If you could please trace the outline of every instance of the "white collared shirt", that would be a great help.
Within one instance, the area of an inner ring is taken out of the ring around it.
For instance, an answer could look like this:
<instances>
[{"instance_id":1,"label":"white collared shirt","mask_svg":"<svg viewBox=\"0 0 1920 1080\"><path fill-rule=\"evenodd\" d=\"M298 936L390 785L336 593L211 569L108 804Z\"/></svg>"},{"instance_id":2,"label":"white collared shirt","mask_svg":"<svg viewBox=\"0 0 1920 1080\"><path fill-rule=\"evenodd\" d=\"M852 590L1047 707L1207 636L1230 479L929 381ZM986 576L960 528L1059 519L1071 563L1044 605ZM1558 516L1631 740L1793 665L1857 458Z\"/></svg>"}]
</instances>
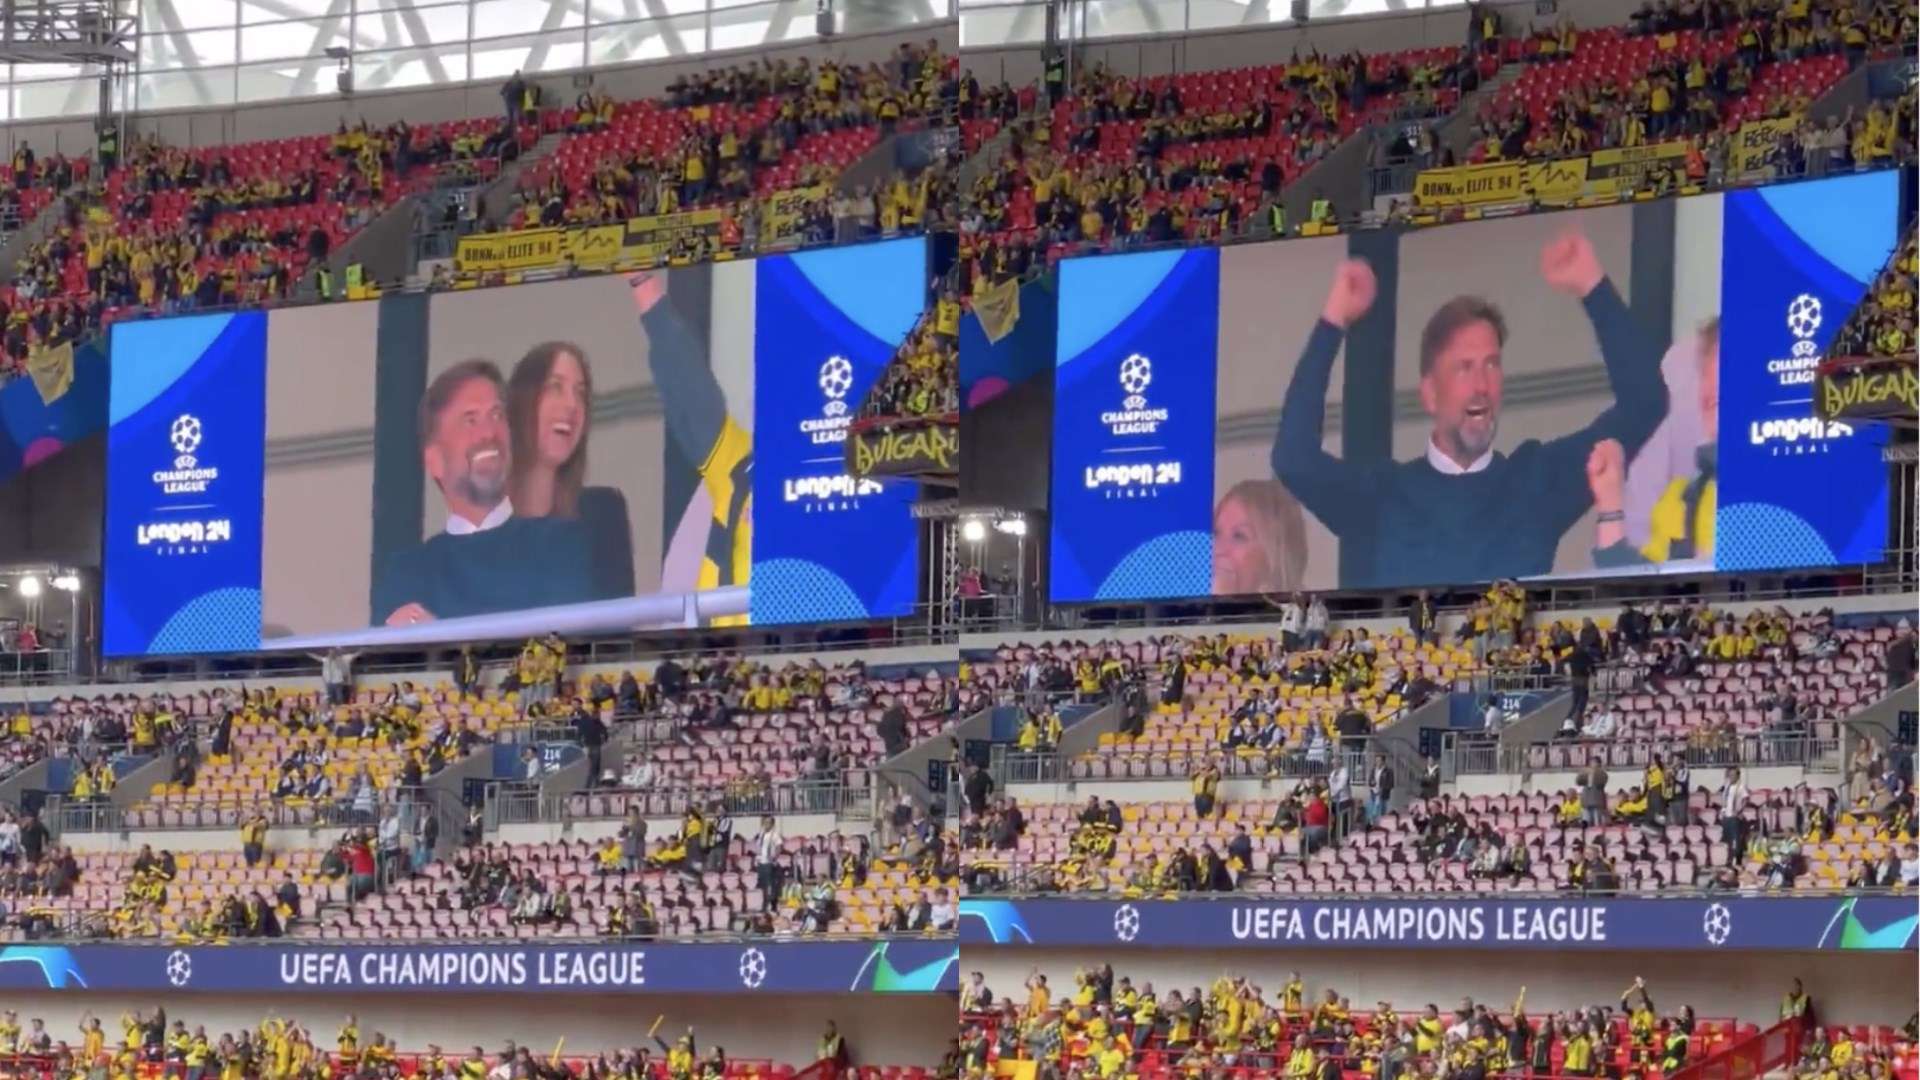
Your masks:
<instances>
[{"instance_id":1,"label":"white collared shirt","mask_svg":"<svg viewBox=\"0 0 1920 1080\"><path fill-rule=\"evenodd\" d=\"M1489 449L1469 465L1463 468L1453 459L1440 450L1430 438L1426 453L1428 462L1434 470L1444 475L1461 475L1477 473L1489 467L1494 452Z\"/></svg>"},{"instance_id":2,"label":"white collared shirt","mask_svg":"<svg viewBox=\"0 0 1920 1080\"><path fill-rule=\"evenodd\" d=\"M477 525L458 514L448 516L445 528L446 533L457 536L468 535L493 529L503 524L512 517L513 511L510 499L503 498Z\"/></svg>"}]
</instances>

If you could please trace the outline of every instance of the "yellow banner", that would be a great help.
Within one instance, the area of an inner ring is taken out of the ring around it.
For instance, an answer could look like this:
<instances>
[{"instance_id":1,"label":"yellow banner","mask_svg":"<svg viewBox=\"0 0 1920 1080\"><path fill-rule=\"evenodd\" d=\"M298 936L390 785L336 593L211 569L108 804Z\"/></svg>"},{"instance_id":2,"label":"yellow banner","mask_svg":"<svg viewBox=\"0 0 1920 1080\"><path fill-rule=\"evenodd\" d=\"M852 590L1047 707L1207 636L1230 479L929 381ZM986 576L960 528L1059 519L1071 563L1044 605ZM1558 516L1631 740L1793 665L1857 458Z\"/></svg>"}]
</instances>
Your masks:
<instances>
[{"instance_id":1,"label":"yellow banner","mask_svg":"<svg viewBox=\"0 0 1920 1080\"><path fill-rule=\"evenodd\" d=\"M1728 161L1729 171L1736 175L1753 175L1767 168L1774 150L1783 136L1797 130L1801 120L1798 115L1774 119L1755 120L1744 123L1732 133Z\"/></svg>"},{"instance_id":2,"label":"yellow banner","mask_svg":"<svg viewBox=\"0 0 1920 1080\"><path fill-rule=\"evenodd\" d=\"M1913 416L1920 407L1920 372L1910 357L1904 361L1889 360L1875 369L1858 365L1819 376L1819 407L1822 418L1830 421L1848 419L1878 419L1898 415Z\"/></svg>"},{"instance_id":3,"label":"yellow banner","mask_svg":"<svg viewBox=\"0 0 1920 1080\"><path fill-rule=\"evenodd\" d=\"M66 394L71 387L74 375L74 351L71 342L66 342L51 348L37 345L30 348L26 363L29 375L43 403L49 406Z\"/></svg>"},{"instance_id":4,"label":"yellow banner","mask_svg":"<svg viewBox=\"0 0 1920 1080\"><path fill-rule=\"evenodd\" d=\"M1020 314L1019 297L1020 286L1017 279L1010 278L997 285L980 290L973 299L973 310L989 343L996 343L1007 336L1018 322Z\"/></svg>"},{"instance_id":5,"label":"yellow banner","mask_svg":"<svg viewBox=\"0 0 1920 1080\"><path fill-rule=\"evenodd\" d=\"M546 266L560 262L565 242L565 229L553 228L462 237L458 242L455 255L456 270L489 272Z\"/></svg>"},{"instance_id":6,"label":"yellow banner","mask_svg":"<svg viewBox=\"0 0 1920 1080\"><path fill-rule=\"evenodd\" d=\"M1667 165L1679 166L1686 156L1687 144L1681 140L1634 147L1598 150L1589 155L1587 193L1593 195L1627 195L1640 188L1647 173Z\"/></svg>"},{"instance_id":7,"label":"yellow banner","mask_svg":"<svg viewBox=\"0 0 1920 1080\"><path fill-rule=\"evenodd\" d=\"M1584 194L1587 185L1589 160L1583 157L1528 164L1525 187L1542 203L1564 203L1576 200Z\"/></svg>"},{"instance_id":8,"label":"yellow banner","mask_svg":"<svg viewBox=\"0 0 1920 1080\"><path fill-rule=\"evenodd\" d=\"M764 243L788 239L799 235L804 225L806 208L814 202L831 197L831 187L827 184L817 184L812 186L775 192L764 200L762 211L761 238Z\"/></svg>"},{"instance_id":9,"label":"yellow banner","mask_svg":"<svg viewBox=\"0 0 1920 1080\"><path fill-rule=\"evenodd\" d=\"M650 264L669 259L676 244L689 237L718 237L724 214L723 210L710 208L667 214L632 218L626 223L621 259Z\"/></svg>"},{"instance_id":10,"label":"yellow banner","mask_svg":"<svg viewBox=\"0 0 1920 1080\"><path fill-rule=\"evenodd\" d=\"M1414 194L1416 203L1422 206L1452 206L1517 200L1525 197L1522 188L1523 170L1520 162L1495 162L1491 163L1424 170L1416 177Z\"/></svg>"},{"instance_id":11,"label":"yellow banner","mask_svg":"<svg viewBox=\"0 0 1920 1080\"><path fill-rule=\"evenodd\" d=\"M458 243L455 256L456 271L484 273L545 268L559 265L570 255L581 268L605 268L619 259L625 234L622 225L569 228L552 228L464 237Z\"/></svg>"}]
</instances>

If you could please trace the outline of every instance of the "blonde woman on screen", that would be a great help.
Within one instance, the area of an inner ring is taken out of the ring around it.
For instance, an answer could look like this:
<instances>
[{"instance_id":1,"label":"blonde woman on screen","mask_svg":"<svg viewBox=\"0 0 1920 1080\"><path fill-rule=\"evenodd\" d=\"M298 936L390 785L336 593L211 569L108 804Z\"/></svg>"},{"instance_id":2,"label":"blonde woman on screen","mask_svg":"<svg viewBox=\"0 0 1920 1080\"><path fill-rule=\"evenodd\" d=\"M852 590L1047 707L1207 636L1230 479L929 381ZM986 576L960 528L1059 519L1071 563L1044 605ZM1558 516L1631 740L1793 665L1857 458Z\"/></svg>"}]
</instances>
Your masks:
<instances>
[{"instance_id":1,"label":"blonde woman on screen","mask_svg":"<svg viewBox=\"0 0 1920 1080\"><path fill-rule=\"evenodd\" d=\"M1240 595L1270 593L1291 593L1300 589L1307 558L1305 526L1302 507L1278 480L1247 480L1236 484L1220 499L1213 516L1213 595Z\"/></svg>"},{"instance_id":2,"label":"blonde woman on screen","mask_svg":"<svg viewBox=\"0 0 1920 1080\"><path fill-rule=\"evenodd\" d=\"M1710 568L1714 550L1717 501L1717 455L1719 322L1717 317L1704 324L1698 333L1696 399L1699 428L1706 436L1694 452L1693 470L1670 480L1650 510L1648 538L1644 545L1634 546L1628 534L1623 505L1628 470L1623 449L1616 440L1603 440L1594 447L1586 469L1597 513L1593 554L1596 567L1610 569L1640 565L1696 562Z\"/></svg>"}]
</instances>

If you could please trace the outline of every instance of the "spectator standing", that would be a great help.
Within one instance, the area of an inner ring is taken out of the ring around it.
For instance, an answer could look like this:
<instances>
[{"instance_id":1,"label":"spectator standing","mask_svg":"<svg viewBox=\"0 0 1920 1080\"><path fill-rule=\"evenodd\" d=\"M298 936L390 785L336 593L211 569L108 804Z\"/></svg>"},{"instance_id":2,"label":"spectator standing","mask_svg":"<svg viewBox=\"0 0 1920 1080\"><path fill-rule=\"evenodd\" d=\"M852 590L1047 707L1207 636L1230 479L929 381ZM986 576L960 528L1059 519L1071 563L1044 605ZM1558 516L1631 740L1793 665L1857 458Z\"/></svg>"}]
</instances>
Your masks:
<instances>
[{"instance_id":1,"label":"spectator standing","mask_svg":"<svg viewBox=\"0 0 1920 1080\"><path fill-rule=\"evenodd\" d=\"M783 846L783 839L772 815L764 815L761 820L759 833L755 841L755 863L756 883L763 895L762 911L772 912L777 908L781 885L781 869L777 860Z\"/></svg>"},{"instance_id":2,"label":"spectator standing","mask_svg":"<svg viewBox=\"0 0 1920 1080\"><path fill-rule=\"evenodd\" d=\"M1903 618L1898 622L1896 639L1888 647L1886 662L1889 690L1897 690L1914 681L1917 667L1916 648L1916 639L1910 620Z\"/></svg>"},{"instance_id":3,"label":"spectator standing","mask_svg":"<svg viewBox=\"0 0 1920 1080\"><path fill-rule=\"evenodd\" d=\"M1351 828L1353 805L1351 773L1347 763L1348 757L1343 753L1338 755L1328 781L1336 835L1344 836Z\"/></svg>"},{"instance_id":4,"label":"spectator standing","mask_svg":"<svg viewBox=\"0 0 1920 1080\"><path fill-rule=\"evenodd\" d=\"M1569 707L1569 715L1577 725L1587 708L1595 659L1595 655L1587 645L1577 641L1567 659L1567 667L1571 691L1571 701Z\"/></svg>"},{"instance_id":5,"label":"spectator standing","mask_svg":"<svg viewBox=\"0 0 1920 1080\"><path fill-rule=\"evenodd\" d=\"M353 680L352 667L359 654L335 648L324 654L318 654L313 657L321 662L322 676L329 705L339 706L348 704L353 698Z\"/></svg>"},{"instance_id":6,"label":"spectator standing","mask_svg":"<svg viewBox=\"0 0 1920 1080\"><path fill-rule=\"evenodd\" d=\"M1423 588L1418 593L1409 608L1408 619L1409 629L1417 645L1430 644L1437 640L1437 613L1427 591Z\"/></svg>"},{"instance_id":7,"label":"spectator standing","mask_svg":"<svg viewBox=\"0 0 1920 1080\"><path fill-rule=\"evenodd\" d=\"M1592 761L1579 775L1580 799L1583 823L1589 826L1601 826L1606 824L1608 805L1607 794L1608 774L1598 761Z\"/></svg>"},{"instance_id":8,"label":"spectator standing","mask_svg":"<svg viewBox=\"0 0 1920 1080\"><path fill-rule=\"evenodd\" d=\"M1749 792L1738 767L1728 767L1720 793L1723 841L1729 846L1729 857L1735 865L1743 864L1746 850L1746 824L1744 816L1749 800Z\"/></svg>"},{"instance_id":9,"label":"spectator standing","mask_svg":"<svg viewBox=\"0 0 1920 1080\"><path fill-rule=\"evenodd\" d=\"M509 126L517 124L520 116L526 84L520 71L516 70L513 75L501 89L500 94L503 102L506 120Z\"/></svg>"},{"instance_id":10,"label":"spectator standing","mask_svg":"<svg viewBox=\"0 0 1920 1080\"><path fill-rule=\"evenodd\" d=\"M1384 816L1390 805L1395 782L1395 775L1385 756L1376 753L1369 783L1368 826L1373 826Z\"/></svg>"},{"instance_id":11,"label":"spectator standing","mask_svg":"<svg viewBox=\"0 0 1920 1080\"><path fill-rule=\"evenodd\" d=\"M1321 596L1313 596L1305 614L1304 633L1305 643L1308 648L1323 648L1328 643L1329 613Z\"/></svg>"},{"instance_id":12,"label":"spectator standing","mask_svg":"<svg viewBox=\"0 0 1920 1080\"><path fill-rule=\"evenodd\" d=\"M589 705L582 705L575 710L574 719L576 733L586 753L588 761L588 772L587 785L591 787L598 786L602 778L602 754L607 735L607 730L596 709Z\"/></svg>"},{"instance_id":13,"label":"spectator standing","mask_svg":"<svg viewBox=\"0 0 1920 1080\"><path fill-rule=\"evenodd\" d=\"M1283 651L1292 652L1302 646L1302 632L1305 614L1302 598L1297 594L1282 604L1279 624L1280 638Z\"/></svg>"}]
</instances>

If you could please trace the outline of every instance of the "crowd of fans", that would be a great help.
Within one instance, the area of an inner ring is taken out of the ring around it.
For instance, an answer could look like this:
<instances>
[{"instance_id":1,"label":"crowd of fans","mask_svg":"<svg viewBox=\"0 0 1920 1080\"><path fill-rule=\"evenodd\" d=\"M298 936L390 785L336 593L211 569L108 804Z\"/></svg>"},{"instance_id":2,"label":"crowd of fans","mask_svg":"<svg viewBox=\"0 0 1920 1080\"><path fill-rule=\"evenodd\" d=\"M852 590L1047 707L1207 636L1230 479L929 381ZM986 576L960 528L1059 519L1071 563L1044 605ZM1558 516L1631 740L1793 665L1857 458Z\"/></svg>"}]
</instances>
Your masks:
<instances>
[{"instance_id":1,"label":"crowd of fans","mask_svg":"<svg viewBox=\"0 0 1920 1080\"><path fill-rule=\"evenodd\" d=\"M26 249L0 299L0 368L19 374L34 351L81 342L124 311L173 312L286 300L305 273L381 209L433 178L441 168L474 170L520 144L504 127L483 138L460 123L416 126L401 120L383 128L343 123L334 135L210 148L183 148L152 138L136 138L108 168L92 161L65 165L46 180L69 196L65 217L49 235Z\"/></svg>"},{"instance_id":2,"label":"crowd of fans","mask_svg":"<svg viewBox=\"0 0 1920 1080\"><path fill-rule=\"evenodd\" d=\"M1829 348L1829 355L1836 357L1912 358L1915 352L1916 274L1920 274L1920 242L1916 242L1916 233L1910 227L1890 261L1877 277L1860 304L1854 310Z\"/></svg>"},{"instance_id":3,"label":"crowd of fans","mask_svg":"<svg viewBox=\"0 0 1920 1080\"><path fill-rule=\"evenodd\" d=\"M757 200L774 192L830 184L858 154L900 126L946 115L955 103L954 61L931 42L918 46L904 43L889 61L862 66L829 60L769 60L683 75L670 86L664 100L617 104L603 94L588 92L556 121L568 137L523 180L511 225L518 228L619 223L633 217L721 207L727 218L713 236L695 238L705 250L680 252L690 260L752 247L765 208ZM871 207L870 224L881 233L913 232L924 225L939 192L935 173L899 174L863 195ZM822 243L835 239L831 195L801 209L801 235Z\"/></svg>"},{"instance_id":4,"label":"crowd of fans","mask_svg":"<svg viewBox=\"0 0 1920 1080\"><path fill-rule=\"evenodd\" d=\"M1253 221L1274 233L1285 234L1284 212L1275 210L1282 187L1312 167L1369 117L1440 112L1498 65L1463 48L1384 55L1296 53L1286 64L1246 71L1131 79L1098 64L1075 75L1070 93L1045 100L1004 87L982 90L971 76L963 81L962 118L971 145L1005 132L1000 161L960 194L959 223L965 292L977 294L989 284L1039 273L1067 246L1215 240L1239 233Z\"/></svg>"},{"instance_id":5,"label":"crowd of fans","mask_svg":"<svg viewBox=\"0 0 1920 1080\"><path fill-rule=\"evenodd\" d=\"M882 421L939 417L958 418L960 299L955 290L936 282L935 297L929 310L915 326L861 404L857 418Z\"/></svg>"},{"instance_id":6,"label":"crowd of fans","mask_svg":"<svg viewBox=\"0 0 1920 1080\"><path fill-rule=\"evenodd\" d=\"M1297 971L1273 993L1246 976L1222 976L1207 987L1159 991L1103 965L1074 971L1071 984L1057 993L1039 970L1019 992L998 994L977 971L961 987L963 1033L958 1051L968 1075L989 1075L1016 1062L1034 1062L1040 1076L1149 1077L1212 1074L1234 1068L1304 1080L1332 1080L1353 1075L1463 1080L1525 1070L1533 1075L1666 1075L1760 1029L1753 1023L1700 1017L1688 1004L1660 1010L1647 981L1638 977L1615 997L1587 1007L1528 1013L1525 987L1505 1008L1465 998L1452 1011L1430 1004L1402 1009L1385 1000L1361 1009L1335 986L1311 994ZM1904 1060L1920 1035L1913 1020L1903 1028L1818 1028L1810 996L1796 980L1783 997L1779 1019L1803 1022L1804 1038L1792 1075L1887 1076L1896 1057Z\"/></svg>"},{"instance_id":7,"label":"crowd of fans","mask_svg":"<svg viewBox=\"0 0 1920 1080\"><path fill-rule=\"evenodd\" d=\"M15 1012L0 1013L0 1055L9 1074L24 1080L52 1080L95 1073L116 1076L223 1077L232 1080L398 1080L682 1080L784 1080L805 1068L764 1059L731 1058L720 1046L701 1048L692 1027L671 1042L649 1031L651 1043L593 1053L538 1053L509 1039L493 1055L477 1044L463 1054L431 1043L423 1051L403 1052L389 1034L363 1027L357 1014L348 1013L330 1041L307 1024L269 1012L256 1026L212 1036L205 1027L170 1018L164 1006L122 1014L115 1042L96 1015L82 1015L74 1039L57 1038L42 1018L29 1018L23 1025ZM815 1061L857 1080L924 1080L930 1073L922 1067L853 1066L854 1051L830 1020L818 1040Z\"/></svg>"}]
</instances>

